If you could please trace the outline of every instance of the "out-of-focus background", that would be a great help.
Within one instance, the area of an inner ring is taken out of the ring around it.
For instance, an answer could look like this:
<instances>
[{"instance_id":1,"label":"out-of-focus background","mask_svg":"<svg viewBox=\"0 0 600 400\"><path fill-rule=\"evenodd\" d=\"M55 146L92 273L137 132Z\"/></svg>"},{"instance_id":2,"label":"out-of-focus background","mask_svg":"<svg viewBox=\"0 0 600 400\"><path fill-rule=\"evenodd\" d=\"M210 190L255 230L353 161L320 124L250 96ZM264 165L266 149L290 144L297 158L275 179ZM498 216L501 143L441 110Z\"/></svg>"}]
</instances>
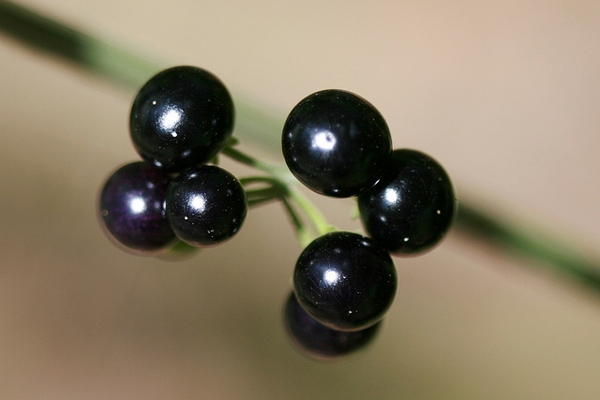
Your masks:
<instances>
[{"instance_id":1,"label":"out-of-focus background","mask_svg":"<svg viewBox=\"0 0 600 400\"><path fill-rule=\"evenodd\" d=\"M322 364L303 357L289 344L280 317L300 248L279 204L253 209L239 235L226 245L203 251L188 260L176 263L132 256L117 249L104 237L95 217L96 195L107 174L138 157L129 142L127 120L134 91L117 87L63 63L37 54L0 34L0 398L11 399L600 399L600 296L540 270L532 260L520 260L454 230L438 249L418 258L396 259L400 288L381 332L370 348L336 364ZM461 199L471 200L505 219L559 235L585 251L594 251L600 236L600 2L588 0L452 1L202 1L174 0L169 2L64 0L28 0L21 3L172 64L194 64L214 72L227 84L235 98L251 98L283 120L291 108L308 93L327 88L342 88L361 94L380 109L392 129L395 147L417 148L437 158L454 178ZM338 227L358 230L358 223L349 219L353 202L311 196ZM257 143L240 135L250 152ZM265 151L265 157L277 160L277 154ZM233 172L245 172L227 162Z\"/></svg>"}]
</instances>

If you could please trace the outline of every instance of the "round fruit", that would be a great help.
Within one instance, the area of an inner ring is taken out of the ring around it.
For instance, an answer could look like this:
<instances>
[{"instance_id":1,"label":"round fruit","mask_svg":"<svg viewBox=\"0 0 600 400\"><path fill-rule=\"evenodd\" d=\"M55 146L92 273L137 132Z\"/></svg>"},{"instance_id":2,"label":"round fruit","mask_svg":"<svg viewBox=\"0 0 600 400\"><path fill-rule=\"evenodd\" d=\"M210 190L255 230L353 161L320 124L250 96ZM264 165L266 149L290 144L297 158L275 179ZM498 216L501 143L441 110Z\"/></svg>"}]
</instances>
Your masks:
<instances>
[{"instance_id":1,"label":"round fruit","mask_svg":"<svg viewBox=\"0 0 600 400\"><path fill-rule=\"evenodd\" d=\"M170 172L180 171L186 168L210 161L227 143L232 134L234 125L234 105L228 90L218 78L209 72L192 66L179 66L162 71L150 79L140 90L132 106L130 117L130 132L134 145L141 156L153 164Z\"/></svg>"},{"instance_id":2,"label":"round fruit","mask_svg":"<svg viewBox=\"0 0 600 400\"><path fill-rule=\"evenodd\" d=\"M307 246L299 257L294 273L294 289L300 305L316 320L332 329L346 331L362 330L374 324L380 320L391 305L396 291L397 281L395 267L388 252L371 239L358 234L347 232L332 232L316 239Z\"/></svg>"},{"instance_id":3,"label":"round fruit","mask_svg":"<svg viewBox=\"0 0 600 400\"><path fill-rule=\"evenodd\" d=\"M308 356L319 359L330 360L344 356L359 350L370 344L380 329L381 321L365 329L351 332L338 331L324 326L313 318L301 307L293 293L291 293L286 302L284 312L284 322L289 336L298 349Z\"/></svg>"},{"instance_id":4,"label":"round fruit","mask_svg":"<svg viewBox=\"0 0 600 400\"><path fill-rule=\"evenodd\" d=\"M282 150L287 165L296 178L310 189L318 193L334 197L347 197L354 196L371 187L379 180L392 149L392 141L388 127L383 117L374 106L364 99L354 94L339 90L325 90L312 94L304 99L292 109L285 123L282 138Z\"/></svg>"},{"instance_id":5,"label":"round fruit","mask_svg":"<svg viewBox=\"0 0 600 400\"><path fill-rule=\"evenodd\" d=\"M237 233L244 222L247 212L246 194L240 182L231 174L220 167L209 165L203 165L198 167L184 171L173 181L169 188L166 199L166 207L167 217L174 231L179 238L189 244L200 247L211 246L225 242Z\"/></svg>"},{"instance_id":6,"label":"round fruit","mask_svg":"<svg viewBox=\"0 0 600 400\"><path fill-rule=\"evenodd\" d=\"M175 241L175 235L168 222L164 208L165 197L169 183L168 177L155 167L142 161L128 164L120 168L109 177L100 194L99 205L100 218L109 235L119 243L130 249L150 253L165 249Z\"/></svg>"},{"instance_id":7,"label":"round fruit","mask_svg":"<svg viewBox=\"0 0 600 400\"><path fill-rule=\"evenodd\" d=\"M419 253L429 250L442 240L453 222L456 212L457 204L453 187L450 178L441 165L429 156L414 150L403 149L393 151L386 173L376 186L358 196L358 203L361 219L366 232L379 243L393 253L398 255Z\"/></svg>"}]
</instances>

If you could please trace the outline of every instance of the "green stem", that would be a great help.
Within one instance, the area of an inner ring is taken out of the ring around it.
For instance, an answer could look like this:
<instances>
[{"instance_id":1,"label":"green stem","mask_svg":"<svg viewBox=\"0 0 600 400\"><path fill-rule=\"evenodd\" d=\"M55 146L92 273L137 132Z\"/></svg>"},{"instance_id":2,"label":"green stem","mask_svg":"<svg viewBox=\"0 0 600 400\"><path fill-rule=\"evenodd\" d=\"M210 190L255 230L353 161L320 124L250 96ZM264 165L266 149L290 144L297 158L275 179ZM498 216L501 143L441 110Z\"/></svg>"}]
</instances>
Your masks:
<instances>
[{"instance_id":1,"label":"green stem","mask_svg":"<svg viewBox=\"0 0 600 400\"><path fill-rule=\"evenodd\" d=\"M304 248L310 244L315 238L306 225L302 221L300 217L289 200L285 197L282 198L282 203L289 217L299 242L302 248Z\"/></svg>"},{"instance_id":2,"label":"green stem","mask_svg":"<svg viewBox=\"0 0 600 400\"><path fill-rule=\"evenodd\" d=\"M240 181L245 188L248 196L249 205L261 204L268 201L277 200L281 201L293 227L302 248L306 247L310 243L315 239L315 236L304 222L299 214L296 210L289 194L289 187L284 185L276 178L272 177L254 176L240 178ZM319 210L310 202L305 202L301 208L307 216L312 213ZM236 160L244 160L251 164L258 160L239 151L236 151ZM256 183L269 185L265 188L259 189L248 189L248 186Z\"/></svg>"},{"instance_id":3,"label":"green stem","mask_svg":"<svg viewBox=\"0 0 600 400\"><path fill-rule=\"evenodd\" d=\"M122 48L99 39L16 4L4 0L0 0L0 29L6 34L40 51L73 63L94 74L99 75L119 85L137 89L149 78L164 67L162 63L151 61L148 57L139 55L128 49Z\"/></svg>"},{"instance_id":4,"label":"green stem","mask_svg":"<svg viewBox=\"0 0 600 400\"><path fill-rule=\"evenodd\" d=\"M262 171L270 175L277 175L281 173L278 168L270 164L257 159L233 147L228 145L220 153L229 157L234 160L246 165L257 169Z\"/></svg>"},{"instance_id":5,"label":"green stem","mask_svg":"<svg viewBox=\"0 0 600 400\"><path fill-rule=\"evenodd\" d=\"M97 38L18 5L0 0L0 30L14 39L39 51L72 63L119 86L138 88L151 76L165 67L165 63L155 61L132 51ZM596 259L578 256L577 249L557 246L565 240L547 238L534 231L526 230L504 223L499 219L462 201L457 218L457 227L498 248L506 249L515 254L539 261L544 265L581 281L600 291L600 270ZM256 101L249 99L240 101L243 96L236 96L237 129L248 139L275 154L279 153L279 132L283 124L281 119L263 111L263 107L256 106ZM250 158L228 146L225 153L278 179L289 188L289 199L304 211L318 232L327 232L330 228L316 208L309 206L306 197L298 190L295 181L281 169ZM305 227L296 227L304 241L308 240ZM292 206L290 216L297 216ZM292 204L284 201L284 207Z\"/></svg>"},{"instance_id":6,"label":"green stem","mask_svg":"<svg viewBox=\"0 0 600 400\"><path fill-rule=\"evenodd\" d=\"M293 202L306 216L311 224L314 228L317 236L320 236L335 230L318 208L304 194L298 186L297 182L293 177L289 170L263 162L231 146L226 146L221 153L239 162L267 173L272 177L255 177L243 178L242 183L247 184L259 182L264 183L269 183L274 186L279 186L283 191L281 198L285 200L287 205L290 205L289 201ZM303 238L309 238L302 230ZM311 234L311 239L309 243L315 238ZM291 212L288 206L287 211ZM302 243L305 239L300 239ZM299 219L298 223L302 224Z\"/></svg>"},{"instance_id":7,"label":"green stem","mask_svg":"<svg viewBox=\"0 0 600 400\"><path fill-rule=\"evenodd\" d=\"M518 227L505 223L500 219L480 210L465 202L461 202L456 222L457 227L466 233L472 235L475 240L479 239L494 244L497 248L504 249L569 276L595 290L600 291L600 271L597 261L581 255L579 251L566 245L564 240L557 240L531 228Z\"/></svg>"},{"instance_id":8,"label":"green stem","mask_svg":"<svg viewBox=\"0 0 600 400\"><path fill-rule=\"evenodd\" d=\"M336 230L336 228L329 223L326 218L316 206L298 189L297 184L292 187L288 188L288 197L302 210L316 230L317 236L321 236L325 234Z\"/></svg>"},{"instance_id":9,"label":"green stem","mask_svg":"<svg viewBox=\"0 0 600 400\"><path fill-rule=\"evenodd\" d=\"M161 61L135 51L131 48L124 47L69 26L25 7L5 0L0 0L0 31L34 50L68 62L119 87L138 89L153 75L169 66L167 62ZM236 93L236 125L238 130L244 133L244 138L251 140L262 148L276 154L279 150L278 137L283 121L264 111L265 107L255 100L247 98L242 94Z\"/></svg>"},{"instance_id":10,"label":"green stem","mask_svg":"<svg viewBox=\"0 0 600 400\"><path fill-rule=\"evenodd\" d=\"M280 200L285 194L285 188L277 181L270 177L255 176L251 177L245 177L240 179L241 184L245 189L247 197L248 205L252 207L276 200ZM248 187L257 183L265 184L268 186L258 189L251 189Z\"/></svg>"}]
</instances>

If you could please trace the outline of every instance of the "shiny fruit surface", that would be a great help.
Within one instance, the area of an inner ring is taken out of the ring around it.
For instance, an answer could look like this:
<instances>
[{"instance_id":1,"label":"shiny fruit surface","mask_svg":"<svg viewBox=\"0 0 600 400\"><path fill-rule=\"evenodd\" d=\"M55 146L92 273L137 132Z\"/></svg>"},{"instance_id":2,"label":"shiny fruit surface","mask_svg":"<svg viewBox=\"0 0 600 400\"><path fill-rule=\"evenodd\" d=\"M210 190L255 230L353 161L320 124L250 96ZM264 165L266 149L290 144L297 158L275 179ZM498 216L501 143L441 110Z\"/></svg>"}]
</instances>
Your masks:
<instances>
[{"instance_id":1,"label":"shiny fruit surface","mask_svg":"<svg viewBox=\"0 0 600 400\"><path fill-rule=\"evenodd\" d=\"M383 117L375 107L364 99L352 93L340 90L325 90L313 94L305 98L292 109L285 123L282 138L282 149L285 161L290 170L298 180L315 192L332 197L347 197L354 196L371 187L378 181L391 152L392 142L388 127Z\"/></svg>"},{"instance_id":2,"label":"shiny fruit surface","mask_svg":"<svg viewBox=\"0 0 600 400\"><path fill-rule=\"evenodd\" d=\"M100 217L106 230L112 238L125 247L137 251L150 253L162 250L174 242L175 235L168 222L164 208L164 203L170 179L158 169L150 164L140 161L128 164L120 168L107 179L100 193L99 206Z\"/></svg>"},{"instance_id":3,"label":"shiny fruit surface","mask_svg":"<svg viewBox=\"0 0 600 400\"><path fill-rule=\"evenodd\" d=\"M453 222L456 212L457 204L452 183L449 176L441 165L431 157L421 152L407 149L394 150L385 174L376 186L358 196L358 203L361 219L366 232L392 253L398 255L411 255L424 252L431 249L443 239Z\"/></svg>"},{"instance_id":4,"label":"shiny fruit surface","mask_svg":"<svg viewBox=\"0 0 600 400\"><path fill-rule=\"evenodd\" d=\"M227 171L217 166L209 165L203 165L196 168L186 170L177 177L171 184L167 193L166 202L167 217L174 231L179 238L188 244L199 247L211 246L225 242L235 235L241 227L245 219L247 212L246 193L237 178Z\"/></svg>"},{"instance_id":5,"label":"shiny fruit surface","mask_svg":"<svg viewBox=\"0 0 600 400\"><path fill-rule=\"evenodd\" d=\"M175 172L210 161L227 143L232 134L234 125L234 107L232 99L224 84L215 76L209 72L199 68L190 66L179 66L162 71L150 79L140 90L133 103L130 115L130 133L135 148L143 158L156 166L170 172Z\"/></svg>"},{"instance_id":6,"label":"shiny fruit surface","mask_svg":"<svg viewBox=\"0 0 600 400\"><path fill-rule=\"evenodd\" d=\"M378 322L392 304L396 292L397 280L395 267L388 252L371 239L358 234L347 232L332 232L317 238L307 246L298 258L294 273L294 289L299 303L312 317L324 325L336 330L351 331L364 329Z\"/></svg>"},{"instance_id":7,"label":"shiny fruit surface","mask_svg":"<svg viewBox=\"0 0 600 400\"><path fill-rule=\"evenodd\" d=\"M301 307L293 293L291 293L286 302L284 312L284 323L290 338L301 353L310 357L322 360L334 360L348 355L364 348L371 343L379 331L381 326L381 321L365 329L351 332L338 331L330 328L320 323L313 318Z\"/></svg>"}]
</instances>

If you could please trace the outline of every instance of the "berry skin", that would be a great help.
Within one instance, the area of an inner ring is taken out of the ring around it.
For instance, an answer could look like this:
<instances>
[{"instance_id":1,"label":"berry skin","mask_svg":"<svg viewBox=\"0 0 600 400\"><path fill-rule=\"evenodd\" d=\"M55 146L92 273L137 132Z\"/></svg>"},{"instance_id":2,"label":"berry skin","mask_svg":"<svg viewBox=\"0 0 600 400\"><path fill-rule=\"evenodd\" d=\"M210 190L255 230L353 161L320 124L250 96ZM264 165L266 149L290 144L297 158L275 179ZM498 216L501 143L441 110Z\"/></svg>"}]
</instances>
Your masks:
<instances>
[{"instance_id":1,"label":"berry skin","mask_svg":"<svg viewBox=\"0 0 600 400\"><path fill-rule=\"evenodd\" d=\"M371 187L378 181L392 150L392 141L388 127L383 117L374 106L364 99L354 94L339 90L324 90L308 96L293 108L285 122L282 138L282 149L287 166L298 180L315 192L332 197L347 197L354 196Z\"/></svg>"},{"instance_id":2,"label":"berry skin","mask_svg":"<svg viewBox=\"0 0 600 400\"><path fill-rule=\"evenodd\" d=\"M166 202L166 209L167 217L176 235L182 240L191 245L199 247L207 247L222 243L228 240L238 232L244 222L247 212L246 194L240 182L231 174L222 168L211 165L204 165L184 171L172 182L167 193Z\"/></svg>"},{"instance_id":3,"label":"berry skin","mask_svg":"<svg viewBox=\"0 0 600 400\"><path fill-rule=\"evenodd\" d=\"M167 220L164 208L165 197L169 183L168 177L155 167L147 163L139 161L125 165L112 174L106 182L100 194L99 205L100 218L109 236L128 249L146 253L153 253L165 249L174 243L176 237Z\"/></svg>"},{"instance_id":4,"label":"berry skin","mask_svg":"<svg viewBox=\"0 0 600 400\"><path fill-rule=\"evenodd\" d=\"M332 232L316 239L307 246L298 258L294 273L294 290L300 304L308 314L324 325L334 330L353 331L365 329L379 321L391 305L395 295L397 283L395 267L388 252L371 239L358 234L347 232Z\"/></svg>"},{"instance_id":5,"label":"berry skin","mask_svg":"<svg viewBox=\"0 0 600 400\"><path fill-rule=\"evenodd\" d=\"M292 292L286 302L284 312L284 323L289 336L292 341L301 352L310 357L322 360L330 361L350 354L359 350L370 344L379 331L381 326L381 321L365 329L352 332L337 331L329 328L323 325L310 316L299 304L293 292Z\"/></svg>"},{"instance_id":6,"label":"berry skin","mask_svg":"<svg viewBox=\"0 0 600 400\"><path fill-rule=\"evenodd\" d=\"M430 156L414 150L402 149L393 151L386 173L375 186L358 197L360 215L365 232L395 255L412 255L429 250L441 241L449 229L455 217L457 205L451 180L441 165Z\"/></svg>"},{"instance_id":7,"label":"berry skin","mask_svg":"<svg viewBox=\"0 0 600 400\"><path fill-rule=\"evenodd\" d=\"M208 162L226 145L232 134L234 125L234 107L232 99L227 89L219 79L207 71L191 66L179 66L162 71L153 77L142 87L133 103L130 116L130 131L133 144L140 155L151 163L170 172L179 172L186 168Z\"/></svg>"}]
</instances>

